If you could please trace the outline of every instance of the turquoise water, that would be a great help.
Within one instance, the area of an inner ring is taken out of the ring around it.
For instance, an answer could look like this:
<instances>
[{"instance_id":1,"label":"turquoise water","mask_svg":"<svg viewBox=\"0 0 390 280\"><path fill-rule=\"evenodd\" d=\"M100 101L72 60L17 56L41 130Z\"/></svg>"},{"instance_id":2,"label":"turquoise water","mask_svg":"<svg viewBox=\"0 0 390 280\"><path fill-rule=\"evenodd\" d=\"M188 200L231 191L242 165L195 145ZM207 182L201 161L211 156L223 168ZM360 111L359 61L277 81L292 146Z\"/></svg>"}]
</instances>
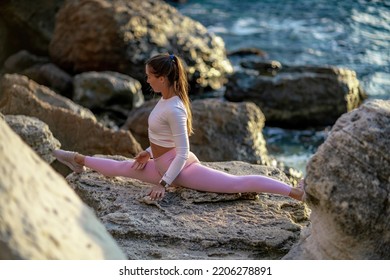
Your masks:
<instances>
[{"instance_id":1,"label":"turquoise water","mask_svg":"<svg viewBox=\"0 0 390 280\"><path fill-rule=\"evenodd\" d=\"M277 60L283 64L298 65L330 65L349 68L355 71L370 99L390 99L390 1L349 0L345 1L335 0L286 0L282 1L266 0L253 1L255 0L211 0L207 1L195 0L189 0L183 4L173 4L180 12L202 23L210 31L223 38L228 51L252 47L261 49L268 54L268 59ZM270 148L270 154L303 172L307 161L326 137L327 131L297 131L274 128L265 128L264 133Z\"/></svg>"}]
</instances>

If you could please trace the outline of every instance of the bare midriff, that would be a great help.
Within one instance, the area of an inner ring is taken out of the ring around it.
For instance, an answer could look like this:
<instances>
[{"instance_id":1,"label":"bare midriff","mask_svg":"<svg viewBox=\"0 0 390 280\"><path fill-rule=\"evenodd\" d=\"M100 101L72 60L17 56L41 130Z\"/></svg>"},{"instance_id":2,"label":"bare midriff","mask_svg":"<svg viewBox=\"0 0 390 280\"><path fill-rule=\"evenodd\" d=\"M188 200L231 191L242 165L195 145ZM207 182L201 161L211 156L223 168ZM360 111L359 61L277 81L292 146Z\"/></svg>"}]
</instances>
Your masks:
<instances>
[{"instance_id":1,"label":"bare midriff","mask_svg":"<svg viewBox=\"0 0 390 280\"><path fill-rule=\"evenodd\" d=\"M151 142L150 141L150 145L153 155L154 158L157 158L163 155L167 152L175 148L173 147L163 147L155 144Z\"/></svg>"}]
</instances>

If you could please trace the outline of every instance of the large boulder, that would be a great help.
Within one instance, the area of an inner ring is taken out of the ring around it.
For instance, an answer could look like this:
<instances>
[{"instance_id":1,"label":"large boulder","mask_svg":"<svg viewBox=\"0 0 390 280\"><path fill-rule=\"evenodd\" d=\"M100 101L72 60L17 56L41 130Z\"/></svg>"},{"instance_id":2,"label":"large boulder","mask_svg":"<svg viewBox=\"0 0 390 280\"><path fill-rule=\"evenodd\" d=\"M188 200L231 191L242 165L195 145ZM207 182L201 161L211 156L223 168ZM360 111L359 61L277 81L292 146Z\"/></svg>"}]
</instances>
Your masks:
<instances>
[{"instance_id":1,"label":"large boulder","mask_svg":"<svg viewBox=\"0 0 390 280\"><path fill-rule=\"evenodd\" d=\"M121 246L129 259L242 259L281 259L299 238L301 228L308 223L309 209L301 202L279 195L261 194L257 197L252 194L220 194L203 192L182 188L170 188L162 201L153 203L145 197L153 186L134 179L122 177L110 178L88 169L80 175L70 174L66 179L83 201L93 208L108 230ZM233 174L261 174L288 182L286 175L278 169L241 162L218 162L204 164L216 169ZM114 157L120 160L127 160L122 157Z\"/></svg>"},{"instance_id":2,"label":"large boulder","mask_svg":"<svg viewBox=\"0 0 390 280\"><path fill-rule=\"evenodd\" d=\"M179 13L175 8L160 0L135 0L131 1L111 0L68 0L57 14L55 30L50 45L50 55L54 63L69 72L77 73L89 71L114 71L126 74L140 81L144 81L144 66L147 59L158 53L170 52L180 55L185 61L193 91L205 88L220 88L226 81L225 76L233 70L230 62L227 58L223 40L208 31L203 25Z\"/></svg>"},{"instance_id":3,"label":"large boulder","mask_svg":"<svg viewBox=\"0 0 390 280\"><path fill-rule=\"evenodd\" d=\"M194 120L194 127L195 133L190 138L191 148L198 157L205 161L230 161L234 160L267 165L270 165L270 160L266 146L266 142L263 136L262 131L265 121L264 115L258 107L252 102L233 103L216 99L205 99L192 101L192 105Z\"/></svg>"},{"instance_id":4,"label":"large boulder","mask_svg":"<svg viewBox=\"0 0 390 280\"><path fill-rule=\"evenodd\" d=\"M334 67L284 66L272 64L268 66L263 63L247 62L244 69L236 72L230 78L226 87L225 96L227 100L236 102L245 101L251 101L259 106L265 116L267 125L294 128L320 127L332 125L341 115L358 107L365 100L366 96L356 76L355 71ZM267 70L272 71L267 74L262 73Z\"/></svg>"},{"instance_id":5,"label":"large boulder","mask_svg":"<svg viewBox=\"0 0 390 280\"><path fill-rule=\"evenodd\" d=\"M21 259L26 260L49 259L127 259L122 251L90 208L83 203L66 182L63 177L57 173L14 133L4 120L0 118L0 168L1 172L0 181L0 259Z\"/></svg>"},{"instance_id":6,"label":"large boulder","mask_svg":"<svg viewBox=\"0 0 390 280\"><path fill-rule=\"evenodd\" d=\"M390 157L388 152L390 145L390 101L372 100L355 110L343 115L336 123L327 139L320 147L307 166L306 189L308 197L307 202L312 211L311 216L311 227L306 230L300 243L285 257L289 259L390 259Z\"/></svg>"}]
</instances>

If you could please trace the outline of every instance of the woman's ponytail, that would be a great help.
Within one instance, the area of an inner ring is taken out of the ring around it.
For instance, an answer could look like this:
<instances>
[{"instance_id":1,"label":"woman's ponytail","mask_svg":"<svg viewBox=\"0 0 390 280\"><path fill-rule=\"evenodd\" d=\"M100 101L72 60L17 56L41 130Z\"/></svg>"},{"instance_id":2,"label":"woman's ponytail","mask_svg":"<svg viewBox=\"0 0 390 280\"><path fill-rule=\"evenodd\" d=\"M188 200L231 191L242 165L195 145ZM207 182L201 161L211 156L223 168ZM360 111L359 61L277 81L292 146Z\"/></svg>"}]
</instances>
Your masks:
<instances>
[{"instance_id":1,"label":"woman's ponytail","mask_svg":"<svg viewBox=\"0 0 390 280\"><path fill-rule=\"evenodd\" d=\"M182 60L177 56L173 54L160 54L151 58L145 63L152 68L152 73L158 77L162 76L166 76L170 84L174 87L175 93L182 101L186 109L187 113L187 124L188 134L191 135L193 134L192 118L192 113L190 101L189 96L189 86L187 77L187 73L184 67Z\"/></svg>"}]
</instances>

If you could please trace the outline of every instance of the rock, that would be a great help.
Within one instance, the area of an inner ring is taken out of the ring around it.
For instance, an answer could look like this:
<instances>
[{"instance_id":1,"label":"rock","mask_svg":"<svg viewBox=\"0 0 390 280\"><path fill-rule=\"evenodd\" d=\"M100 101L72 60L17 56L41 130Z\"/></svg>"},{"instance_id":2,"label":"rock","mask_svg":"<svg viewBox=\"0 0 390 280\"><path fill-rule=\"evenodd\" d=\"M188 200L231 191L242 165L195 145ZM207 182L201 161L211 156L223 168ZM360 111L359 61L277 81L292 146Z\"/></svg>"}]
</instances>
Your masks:
<instances>
[{"instance_id":1,"label":"rock","mask_svg":"<svg viewBox=\"0 0 390 280\"><path fill-rule=\"evenodd\" d=\"M129 130L134 136L143 148L145 149L149 146L148 129L148 119L149 115L155 106L158 100L157 98L145 101L141 106L130 111L126 120L124 124L121 128L125 130Z\"/></svg>"},{"instance_id":2,"label":"rock","mask_svg":"<svg viewBox=\"0 0 390 280\"><path fill-rule=\"evenodd\" d=\"M26 76L35 81L39 84L44 85L50 88L54 91L60 94L69 98L72 98L73 94L73 78L67 73L54 64L52 63L47 63L42 65L38 65L28 68L21 72L21 74Z\"/></svg>"},{"instance_id":3,"label":"rock","mask_svg":"<svg viewBox=\"0 0 390 280\"><path fill-rule=\"evenodd\" d=\"M56 13L62 5L65 0L38 0L34 1L24 0L13 0L11 1L0 1L0 39L3 35L4 40L0 40L2 46L0 49L0 64L1 66L6 58L20 50L24 49L40 55L48 55L48 47L53 33Z\"/></svg>"},{"instance_id":4,"label":"rock","mask_svg":"<svg viewBox=\"0 0 390 280\"><path fill-rule=\"evenodd\" d=\"M265 165L271 165L262 131L265 121L264 115L261 111L254 103L248 102L236 103L223 101L215 99L206 99L192 101L195 134L190 137L191 150L203 161L244 161L252 163L257 163Z\"/></svg>"},{"instance_id":5,"label":"rock","mask_svg":"<svg viewBox=\"0 0 390 280\"><path fill-rule=\"evenodd\" d=\"M144 81L145 61L157 53L171 52L181 56L185 61L192 91L196 92L207 88L218 89L226 82L226 75L233 71L232 65L226 56L226 52L223 40L208 31L203 25L179 13L175 8L160 0L142 0L124 1L92 0L90 1L66 1L58 13L54 33L49 47L52 60L63 69L71 73L77 73L89 71L113 71L126 74L140 81Z\"/></svg>"},{"instance_id":6,"label":"rock","mask_svg":"<svg viewBox=\"0 0 390 280\"><path fill-rule=\"evenodd\" d=\"M390 157L388 151L390 144L390 101L378 100L372 100L367 102L359 108L343 115L335 124L327 139L320 147L307 166L306 189L308 197L307 202L312 211L310 219L311 227L307 229L300 242L285 258L290 259L381 259L386 260L390 258L390 225L389 221L390 211Z\"/></svg>"},{"instance_id":7,"label":"rock","mask_svg":"<svg viewBox=\"0 0 390 280\"><path fill-rule=\"evenodd\" d=\"M140 145L134 138L129 131L120 130L116 131L108 128L97 122L93 115L85 109L80 106L75 106L73 110L64 107L64 103L62 101L67 99L63 97L60 99L52 99L56 94L45 87L39 85L32 81L15 74L16 75L5 75L1 81L0 86L0 92L2 92L2 96L0 96L0 109L3 114L20 114L35 117L46 123L49 127L53 134L60 142L63 149L76 151L81 153L88 154L102 153L103 154L116 154L128 156L135 156L141 149ZM56 105L61 102L60 106Z\"/></svg>"},{"instance_id":8,"label":"rock","mask_svg":"<svg viewBox=\"0 0 390 280\"><path fill-rule=\"evenodd\" d=\"M9 33L10 33L7 29L6 24L3 19L3 17L0 17L0 42L8 42L11 36ZM12 53L12 48L10 51L10 46L3 44L1 44L0 49L0 72L1 70L1 66L5 59Z\"/></svg>"},{"instance_id":9,"label":"rock","mask_svg":"<svg viewBox=\"0 0 390 280\"><path fill-rule=\"evenodd\" d=\"M226 87L225 96L227 100L235 102L250 101L258 105L264 114L266 119L266 125L293 128L322 127L332 125L341 115L354 109L361 105L366 98L364 91L361 87L354 71L346 69L331 67L309 67L299 66L295 67L283 66L279 66L274 76L263 76L259 74L259 63L251 62L247 62L245 67L253 67L251 70L244 69L233 74L230 79Z\"/></svg>"},{"instance_id":10,"label":"rock","mask_svg":"<svg viewBox=\"0 0 390 280\"><path fill-rule=\"evenodd\" d=\"M271 61L245 61L241 63L241 66L245 68L254 69L258 71L259 75L272 76L274 76L278 74L278 73L282 68L282 66L280 62L273 60Z\"/></svg>"},{"instance_id":11,"label":"rock","mask_svg":"<svg viewBox=\"0 0 390 280\"><path fill-rule=\"evenodd\" d=\"M66 260L95 259L125 259L125 256L115 241L109 234L90 208L85 205L69 186L61 175L57 173L14 133L4 120L0 119L0 169L2 173L0 180L0 259L11 259L34 260L44 259L49 260L61 259Z\"/></svg>"},{"instance_id":12,"label":"rock","mask_svg":"<svg viewBox=\"0 0 390 280\"><path fill-rule=\"evenodd\" d=\"M193 123L195 134L190 137L190 143L191 149L201 161L229 161L234 160L271 165L262 131L265 121L264 116L257 106L249 102L236 103L223 101L218 99L203 99L199 100L194 100L191 105L193 113ZM147 120L150 113L158 100L152 100L147 102L139 108L131 111L125 124L122 128L130 130L135 136L140 144L145 148L149 146L147 130L148 125Z\"/></svg>"},{"instance_id":13,"label":"rock","mask_svg":"<svg viewBox=\"0 0 390 280\"><path fill-rule=\"evenodd\" d=\"M147 196L152 185L128 178L122 177L108 178L89 169L80 175L71 174L65 178L84 202L93 208L108 230L115 238L130 259L279 259L287 253L298 238L301 227L308 223L308 210L304 204L284 196L265 194L223 194L205 193L178 187L171 187L162 201L152 203ZM241 162L216 162L203 164L233 174L263 174L287 182L287 177L278 169ZM123 157L113 157L118 159L127 160Z\"/></svg>"},{"instance_id":14,"label":"rock","mask_svg":"<svg viewBox=\"0 0 390 280\"><path fill-rule=\"evenodd\" d=\"M236 50L228 52L228 56L252 56L250 55L258 56L264 58L268 57L267 53L264 51L260 49L256 48L241 48Z\"/></svg>"},{"instance_id":15,"label":"rock","mask_svg":"<svg viewBox=\"0 0 390 280\"><path fill-rule=\"evenodd\" d=\"M93 109L97 108L102 109L109 106L110 108L117 107L129 110L136 108L142 105L144 101L144 97L141 88L141 83L129 76L115 72L106 71L104 72L85 72L74 77L75 89L75 93L73 99L76 103L88 108Z\"/></svg>"},{"instance_id":16,"label":"rock","mask_svg":"<svg viewBox=\"0 0 390 280\"><path fill-rule=\"evenodd\" d=\"M52 154L53 150L60 148L61 145L59 141L54 137L49 128L45 123L36 118L20 115L5 115L5 120L15 133L19 135L25 143L31 147L39 156L49 164L53 162L56 158Z\"/></svg>"},{"instance_id":17,"label":"rock","mask_svg":"<svg viewBox=\"0 0 390 280\"><path fill-rule=\"evenodd\" d=\"M44 64L49 63L49 58L47 57L34 55L26 50L21 50L14 54L13 54L6 59L4 63L4 69L5 73L20 73L24 71L24 70L32 67L36 65L40 65Z\"/></svg>"},{"instance_id":18,"label":"rock","mask_svg":"<svg viewBox=\"0 0 390 280\"><path fill-rule=\"evenodd\" d=\"M61 94L68 97L72 97L73 93L73 78L67 73L49 61L49 57L43 57L34 55L25 50L22 50L11 56L4 62L4 72L12 74L17 73L26 76L39 84L44 85Z\"/></svg>"},{"instance_id":19,"label":"rock","mask_svg":"<svg viewBox=\"0 0 390 280\"><path fill-rule=\"evenodd\" d=\"M88 109L78 105L71 100L60 95L54 92L45 86L40 85L25 76L17 74L6 74L0 78L0 98L1 100L8 90L18 87L25 88L29 92L35 95L38 99L50 104L53 106L65 109L70 111L84 118L88 118L92 120L96 121L96 118L92 112Z\"/></svg>"}]
</instances>

